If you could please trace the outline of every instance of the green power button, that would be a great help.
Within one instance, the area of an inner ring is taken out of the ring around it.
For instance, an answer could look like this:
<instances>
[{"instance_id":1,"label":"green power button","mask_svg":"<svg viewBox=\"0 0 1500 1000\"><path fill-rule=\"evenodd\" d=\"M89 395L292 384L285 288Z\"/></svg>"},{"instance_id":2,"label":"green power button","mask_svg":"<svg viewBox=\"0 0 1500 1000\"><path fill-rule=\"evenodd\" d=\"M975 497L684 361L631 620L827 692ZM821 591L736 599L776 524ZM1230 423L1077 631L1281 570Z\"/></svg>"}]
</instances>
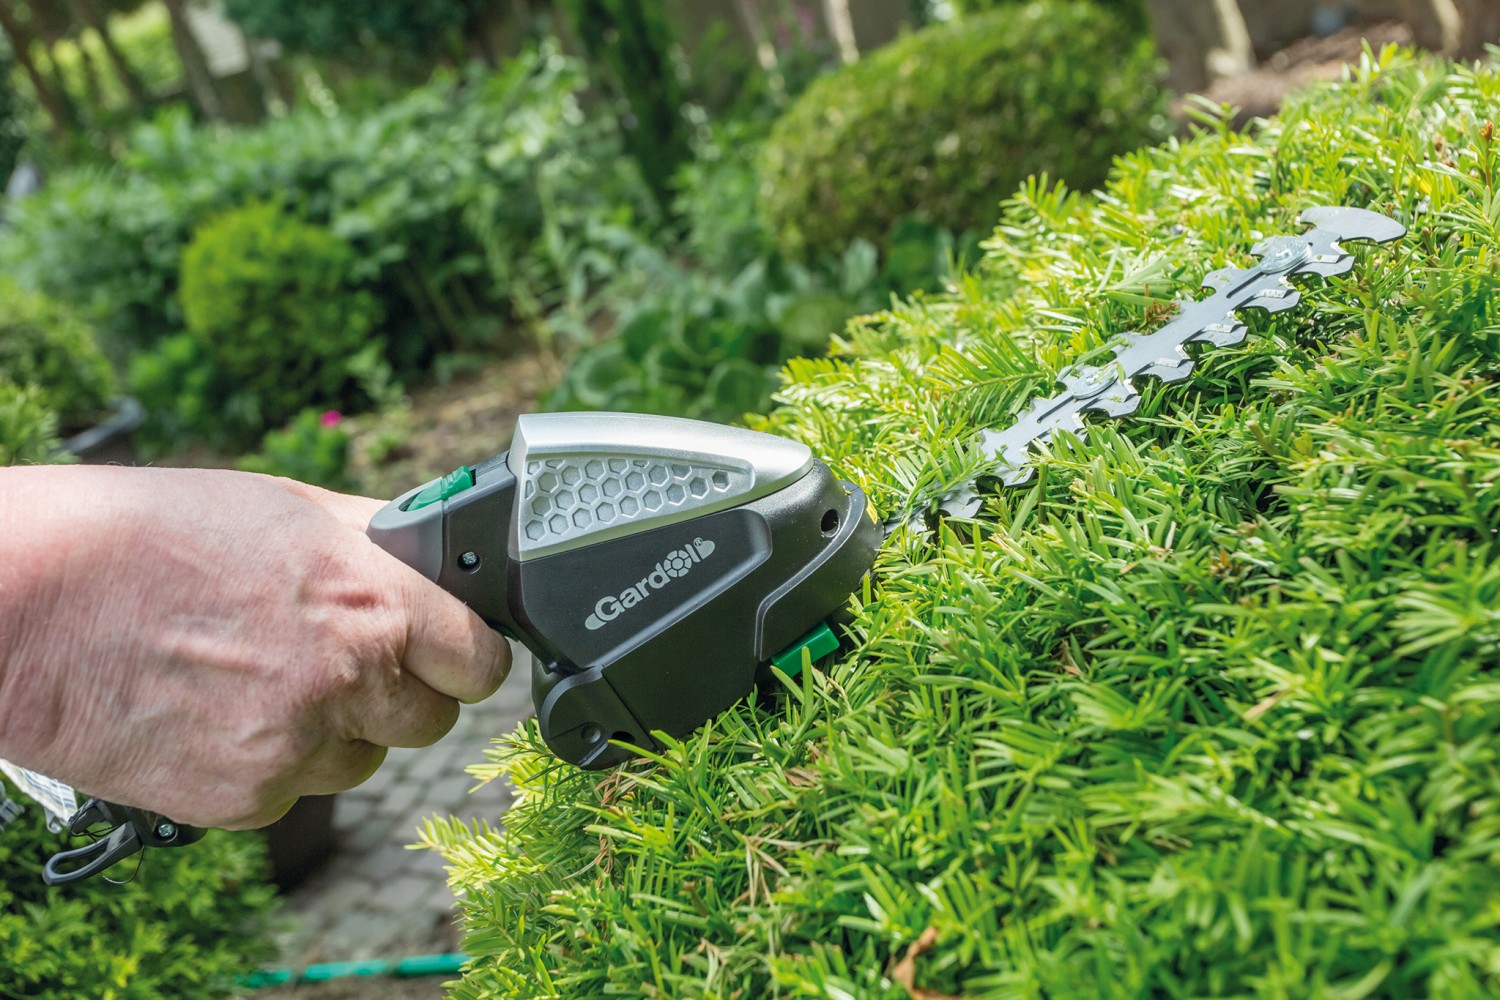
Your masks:
<instances>
[{"instance_id":1,"label":"green power button","mask_svg":"<svg viewBox=\"0 0 1500 1000\"><path fill-rule=\"evenodd\" d=\"M424 488L414 496L404 509L408 511L415 511L445 500L473 486L475 482L474 470L468 466L462 466Z\"/></svg>"}]
</instances>

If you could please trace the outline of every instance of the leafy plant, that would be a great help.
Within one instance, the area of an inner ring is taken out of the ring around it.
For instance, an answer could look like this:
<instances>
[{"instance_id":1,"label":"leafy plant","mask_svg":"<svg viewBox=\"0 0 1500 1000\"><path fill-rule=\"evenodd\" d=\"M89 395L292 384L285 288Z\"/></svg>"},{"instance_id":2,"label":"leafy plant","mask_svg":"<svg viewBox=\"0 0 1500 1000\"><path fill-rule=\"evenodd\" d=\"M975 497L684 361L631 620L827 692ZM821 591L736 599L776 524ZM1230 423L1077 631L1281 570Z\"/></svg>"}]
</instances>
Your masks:
<instances>
[{"instance_id":1,"label":"leafy plant","mask_svg":"<svg viewBox=\"0 0 1500 1000\"><path fill-rule=\"evenodd\" d=\"M233 982L271 954L265 926L274 894L264 880L264 842L254 833L233 834L215 831L190 849L149 851L134 878L126 882L95 879L62 889L43 884L41 870L50 855L68 846L66 838L49 832L38 807L27 805L25 814L0 832L0 950L7 958L0 966L0 995L55 1000L95 997L123 1000L156 1000L161 997L226 997L235 992Z\"/></svg>"},{"instance_id":2,"label":"leafy plant","mask_svg":"<svg viewBox=\"0 0 1500 1000\"><path fill-rule=\"evenodd\" d=\"M892 236L884 267L875 246L857 239L842 256L812 269L766 252L727 276L681 265L665 255L642 250L601 298L619 308L618 326L607 339L577 353L548 404L549 408L612 410L674 414L728 422L769 408L778 368L793 356L823 354L830 336L852 316L881 307L893 293L932 288L945 272L955 244L950 233L905 219ZM738 255L726 249L715 255L726 261ZM753 234L741 246L753 245Z\"/></svg>"},{"instance_id":3,"label":"leafy plant","mask_svg":"<svg viewBox=\"0 0 1500 1000\"><path fill-rule=\"evenodd\" d=\"M472 773L514 781L518 797L501 830L431 822L423 838L447 854L464 906L471 965L453 997L747 996L1165 998L1219 996L1472 998L1500 993L1494 758L1500 722L1500 284L1493 249L1500 241L1500 152L1489 116L1500 101L1500 69L1450 64L1392 50L1368 56L1347 81L1314 88L1253 134L1208 117L1193 139L1124 156L1097 197L1031 181L1006 203L983 265L946 295L906 301L846 329L831 357L790 363L777 412L758 426L800 439L890 512L917 488L972 469L977 430L1005 425L1067 366L1124 330L1156 329L1211 269L1249 263L1248 248L1316 204L1364 205L1407 222L1411 234L1397 246L1362 250L1350 276L1305 281L1296 310L1248 314L1249 340L1205 353L1189 381L1148 386L1138 415L1059 442L1037 458L1033 484L991 494L977 519L889 538L841 656L738 706L657 756L603 775L556 766L530 722Z\"/></svg>"},{"instance_id":4,"label":"leafy plant","mask_svg":"<svg viewBox=\"0 0 1500 1000\"><path fill-rule=\"evenodd\" d=\"M471 0L384 0L377 4L339 0L311 3L294 0L224 0L225 14L250 36L278 41L289 50L322 56L357 57L372 43L396 49L437 52L467 21L475 9Z\"/></svg>"},{"instance_id":5,"label":"leafy plant","mask_svg":"<svg viewBox=\"0 0 1500 1000\"><path fill-rule=\"evenodd\" d=\"M354 251L327 229L300 221L275 204L259 202L230 212L203 225L184 252L180 298L188 333L165 344L158 356L138 359L131 380L149 408L174 415L180 430L232 442L248 440L311 404L356 405L365 398L360 376L377 364L383 345L372 335L379 318L379 303L353 281Z\"/></svg>"},{"instance_id":6,"label":"leafy plant","mask_svg":"<svg viewBox=\"0 0 1500 1000\"><path fill-rule=\"evenodd\" d=\"M237 467L244 471L284 477L334 490L352 490L352 482L349 474L350 438L339 412L308 409L300 413L286 428L266 434L258 453L243 457Z\"/></svg>"},{"instance_id":7,"label":"leafy plant","mask_svg":"<svg viewBox=\"0 0 1500 1000\"><path fill-rule=\"evenodd\" d=\"M42 391L32 386L19 386L0 377L0 467L27 464L39 464L49 461L59 445L56 414L47 407Z\"/></svg>"},{"instance_id":8,"label":"leafy plant","mask_svg":"<svg viewBox=\"0 0 1500 1000\"><path fill-rule=\"evenodd\" d=\"M0 279L0 379L19 385L33 385L40 389L42 405L56 413L64 431L77 431L101 417L114 394L115 373L95 340L92 328L72 310L46 296L22 290L9 280Z\"/></svg>"},{"instance_id":9,"label":"leafy plant","mask_svg":"<svg viewBox=\"0 0 1500 1000\"><path fill-rule=\"evenodd\" d=\"M531 323L566 296L565 285L588 277L609 258L615 227L646 211L647 196L621 149L612 120L585 116L575 96L584 83L580 66L545 45L511 59L496 73L447 74L370 113L327 112L309 104L260 128L223 129L193 125L184 113L166 113L134 132L119 165L112 170L84 169L56 175L43 192L18 206L9 229L0 232L0 264L26 284L84 308L108 343L124 351L161 342L184 328L177 295L182 252L198 226L229 209L274 199L310 223L327 226L354 247L354 272L381 302L391 363L401 372L417 371L437 350L517 345L501 333L516 315Z\"/></svg>"},{"instance_id":10,"label":"leafy plant","mask_svg":"<svg viewBox=\"0 0 1500 1000\"><path fill-rule=\"evenodd\" d=\"M1163 101L1150 40L1107 9L1091 3L1052 1L1014 5L918 31L813 84L778 122L765 148L759 202L779 248L793 258L839 252L853 237L879 242L897 219L913 214L957 232L988 224L1000 199L1028 176L1043 172L1074 185L1091 186L1103 180L1114 155L1161 135Z\"/></svg>"},{"instance_id":11,"label":"leafy plant","mask_svg":"<svg viewBox=\"0 0 1500 1000\"><path fill-rule=\"evenodd\" d=\"M568 14L574 31L583 42L601 84L626 108L624 137L626 147L637 162L646 183L662 208L670 206L670 185L679 168L691 158L688 124L684 116L685 95L673 57L673 37L663 0L565 0L561 5Z\"/></svg>"}]
</instances>

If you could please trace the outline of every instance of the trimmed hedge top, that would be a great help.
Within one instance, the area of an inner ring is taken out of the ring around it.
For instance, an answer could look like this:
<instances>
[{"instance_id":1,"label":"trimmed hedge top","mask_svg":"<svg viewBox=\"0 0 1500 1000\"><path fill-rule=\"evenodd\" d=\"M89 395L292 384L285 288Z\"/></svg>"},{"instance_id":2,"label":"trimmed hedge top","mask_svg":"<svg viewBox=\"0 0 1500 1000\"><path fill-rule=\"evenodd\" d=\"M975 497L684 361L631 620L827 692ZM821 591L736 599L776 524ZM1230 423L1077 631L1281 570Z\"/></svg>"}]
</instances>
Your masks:
<instances>
[{"instance_id":1,"label":"trimmed hedge top","mask_svg":"<svg viewBox=\"0 0 1500 1000\"><path fill-rule=\"evenodd\" d=\"M763 156L760 206L782 252L794 257L840 252L856 236L880 244L897 220L911 213L957 232L987 228L1001 202L1025 177L1042 171L1076 186L1091 187L1103 180L1114 155L1159 137L1165 122L1151 41L1115 14L1096 3L1050 0L1011 6L918 31L813 84L777 123Z\"/></svg>"},{"instance_id":2,"label":"trimmed hedge top","mask_svg":"<svg viewBox=\"0 0 1500 1000\"><path fill-rule=\"evenodd\" d=\"M1206 353L1190 381L1149 387L1140 415L1055 446L1033 485L996 494L976 522L890 540L854 627L859 641L841 660L742 705L653 760L599 776L557 766L530 723L476 775L511 774L520 795L501 833L435 823L426 834L454 862L475 962L453 996L946 997L1480 997L1500 994L1500 279L1500 155L1488 117L1500 103L1500 70L1460 68L1388 50L1343 83L1314 90L1253 135L1213 126L1192 140L1127 156L1095 199L1031 183L1007 204L983 268L946 297L915 299L851 328L834 358L794 363L769 429L801 438L890 510L918 483L963 471L977 428L1001 426L1060 370L1122 330L1159 327L1174 299L1201 297L1198 281L1319 203L1367 206L1406 221L1412 234L1393 248L1365 249L1350 276L1306 282L1304 303L1283 315L1250 314L1247 343Z\"/></svg>"}]
</instances>

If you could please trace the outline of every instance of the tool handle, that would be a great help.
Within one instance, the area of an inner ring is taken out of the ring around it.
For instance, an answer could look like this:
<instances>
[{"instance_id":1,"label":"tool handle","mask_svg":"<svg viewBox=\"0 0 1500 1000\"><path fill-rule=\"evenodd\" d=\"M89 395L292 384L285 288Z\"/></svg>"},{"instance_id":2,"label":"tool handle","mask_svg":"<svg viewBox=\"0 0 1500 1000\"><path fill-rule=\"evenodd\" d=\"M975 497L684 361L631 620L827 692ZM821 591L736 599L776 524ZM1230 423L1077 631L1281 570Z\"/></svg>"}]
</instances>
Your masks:
<instances>
[{"instance_id":1,"label":"tool handle","mask_svg":"<svg viewBox=\"0 0 1500 1000\"><path fill-rule=\"evenodd\" d=\"M517 481L507 464L508 453L503 453L477 465L465 466L397 497L374 515L367 529L368 536L379 546L462 600L491 627L539 652L527 631L515 619L510 600L512 585L507 567Z\"/></svg>"},{"instance_id":2,"label":"tool handle","mask_svg":"<svg viewBox=\"0 0 1500 1000\"><path fill-rule=\"evenodd\" d=\"M111 828L87 845L58 853L49 859L43 870L43 880L49 887L81 881L101 873L118 862L148 847L177 847L195 843L205 835L202 829L174 822L156 813L91 798L69 819L68 832L75 836L87 835L94 826L105 824Z\"/></svg>"}]
</instances>

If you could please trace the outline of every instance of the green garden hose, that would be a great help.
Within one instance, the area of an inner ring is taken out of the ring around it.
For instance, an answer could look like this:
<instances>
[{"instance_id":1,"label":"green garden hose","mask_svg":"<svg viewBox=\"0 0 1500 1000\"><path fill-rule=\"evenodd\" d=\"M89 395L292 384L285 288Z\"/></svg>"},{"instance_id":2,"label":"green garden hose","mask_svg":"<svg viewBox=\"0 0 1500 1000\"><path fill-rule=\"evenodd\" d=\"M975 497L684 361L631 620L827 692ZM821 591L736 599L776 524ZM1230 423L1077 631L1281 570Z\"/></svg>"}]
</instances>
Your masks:
<instances>
[{"instance_id":1,"label":"green garden hose","mask_svg":"<svg viewBox=\"0 0 1500 1000\"><path fill-rule=\"evenodd\" d=\"M323 982L340 979L362 977L414 978L441 975L458 975L468 957L459 953L407 957L395 960L383 959L360 961L323 963L309 966L299 972L286 969L268 969L258 970L243 979L240 984L249 989L259 989L298 983Z\"/></svg>"}]
</instances>

